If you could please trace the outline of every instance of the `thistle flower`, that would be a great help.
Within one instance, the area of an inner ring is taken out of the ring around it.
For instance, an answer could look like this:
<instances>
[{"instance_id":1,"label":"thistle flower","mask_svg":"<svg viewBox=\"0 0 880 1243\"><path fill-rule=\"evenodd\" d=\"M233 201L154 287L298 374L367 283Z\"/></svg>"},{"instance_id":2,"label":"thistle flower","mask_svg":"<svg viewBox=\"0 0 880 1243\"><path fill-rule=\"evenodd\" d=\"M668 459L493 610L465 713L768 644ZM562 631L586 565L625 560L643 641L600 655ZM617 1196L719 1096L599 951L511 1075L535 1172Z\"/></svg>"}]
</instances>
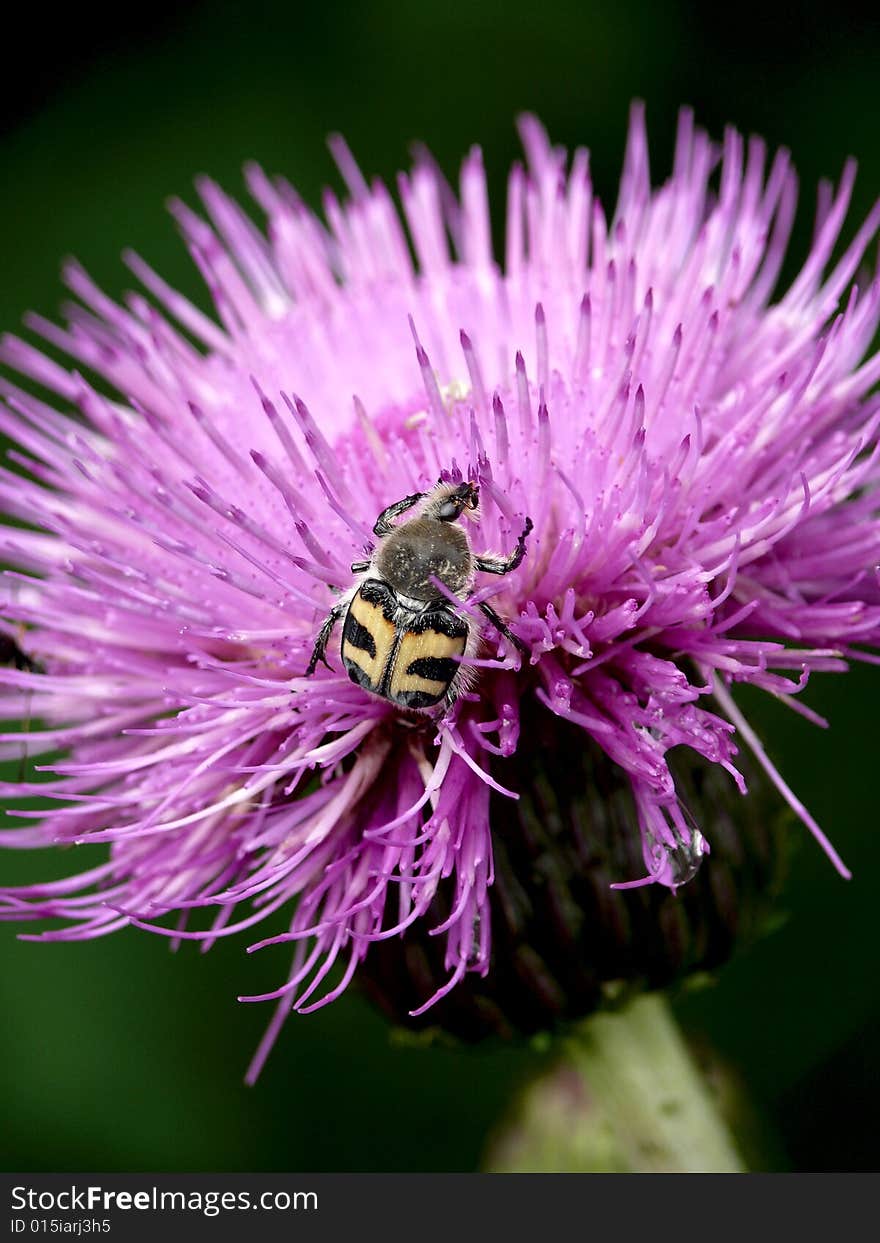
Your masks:
<instances>
[{"instance_id":1,"label":"thistle flower","mask_svg":"<svg viewBox=\"0 0 880 1243\"><path fill-rule=\"evenodd\" d=\"M7 717L33 716L30 732L4 734L5 755L50 753L46 780L5 784L11 800L38 793L55 804L3 834L4 845L109 843L107 860L69 879L2 891L3 918L61 920L38 938L84 940L130 924L208 945L285 910L288 930L256 944L290 943L294 960L252 1071L256 1073L289 1010L306 1013L340 995L360 967L427 929L442 946L442 980L426 979L411 1012L420 1017L465 979L491 973L495 860L519 795L549 824L542 757L558 782L598 760L629 800L610 823L619 886L683 886L709 851L716 810L698 822L669 765L673 748L745 794L738 749L743 742L845 876L844 864L770 762L736 704L731 685L747 681L812 718L797 698L809 675L864 658L880 633L877 486L880 354L866 355L880 320L880 284L850 285L880 218L878 207L832 266L855 175L847 164L837 190L822 186L812 248L791 287L772 301L794 214L797 181L784 151L768 165L764 143L727 131L721 151L682 112L671 178L652 192L642 111L634 109L617 207L609 218L592 191L585 149L568 161L532 118L521 123L528 164L509 174L503 263L494 254L481 152L467 155L457 197L427 155L398 181L402 213L383 184L368 185L341 140L332 143L349 198L326 194L321 218L287 184L248 167L247 185L269 222L265 233L210 180L198 184L208 221L178 202L171 208L215 304L217 320L204 315L133 253L125 260L146 291L114 303L73 263L64 275L76 299L63 328L32 316L28 326L75 361L69 370L17 337L4 339L2 360L58 397L54 406L7 382L0 427L22 447L0 480L3 506L24 525L5 529L5 617L25 656L2 671ZM527 654L486 627L473 687L447 714L407 714L348 680L332 643L328 668L304 677L319 625L371 543L374 517L398 498L432 487L439 476L478 484L480 547L508 551L531 516L528 555L512 575L482 580L462 611L485 626L475 604L490 599ZM568 824L572 870L584 846Z\"/></svg>"}]
</instances>

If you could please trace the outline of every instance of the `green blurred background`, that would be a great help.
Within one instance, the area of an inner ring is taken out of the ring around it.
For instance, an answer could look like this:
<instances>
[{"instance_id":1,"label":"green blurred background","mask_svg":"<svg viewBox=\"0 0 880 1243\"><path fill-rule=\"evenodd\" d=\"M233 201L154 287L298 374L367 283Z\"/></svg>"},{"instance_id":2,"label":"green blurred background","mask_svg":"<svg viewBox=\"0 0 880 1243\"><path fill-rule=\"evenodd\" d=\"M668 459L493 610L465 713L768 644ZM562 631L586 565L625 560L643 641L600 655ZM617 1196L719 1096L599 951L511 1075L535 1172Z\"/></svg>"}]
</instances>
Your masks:
<instances>
[{"instance_id":1,"label":"green blurred background","mask_svg":"<svg viewBox=\"0 0 880 1243\"><path fill-rule=\"evenodd\" d=\"M673 3L384 2L357 5L183 4L98 21L79 8L63 19L24 14L21 41L7 39L0 135L0 329L16 328L27 308L55 316L60 302L59 260L74 253L112 294L128 286L118 253L131 244L168 278L204 303L197 279L162 205L171 193L190 199L193 175L205 171L241 196L241 165L250 157L289 177L311 203L336 175L323 141L328 131L343 130L366 172L392 178L414 139L426 140L450 175L470 143L482 143L496 197L517 147L512 119L524 107L538 112L558 142L591 146L596 183L606 203L613 202L630 98L647 100L655 177L667 170L678 106L685 101L716 136L728 121L792 149L803 189L795 254L808 244L816 182L838 173L848 153L861 161L850 231L880 192L877 86L880 28L819 4L710 6ZM271 1011L235 1003L235 994L272 987L285 971L283 958L244 956L244 941L226 941L204 957L192 945L172 957L165 941L134 931L79 946L22 944L7 924L0 929L0 1165L11 1170L436 1170L476 1168L494 1120L543 1060L529 1047L426 1050L395 1044L383 1022L352 992L333 1007L289 1023L256 1089L243 1087L243 1069ZM850 676L817 678L806 697L833 722L827 734L757 696L740 696L786 775L831 835L855 874L843 883L800 827L781 928L722 971L711 986L679 995L675 1009L690 1032L711 1044L742 1078L776 1139L771 1166L804 1170L877 1169L878 1159L880 992L877 968L876 696L880 669L858 669ZM65 872L71 862L5 853L0 864L9 883Z\"/></svg>"}]
</instances>

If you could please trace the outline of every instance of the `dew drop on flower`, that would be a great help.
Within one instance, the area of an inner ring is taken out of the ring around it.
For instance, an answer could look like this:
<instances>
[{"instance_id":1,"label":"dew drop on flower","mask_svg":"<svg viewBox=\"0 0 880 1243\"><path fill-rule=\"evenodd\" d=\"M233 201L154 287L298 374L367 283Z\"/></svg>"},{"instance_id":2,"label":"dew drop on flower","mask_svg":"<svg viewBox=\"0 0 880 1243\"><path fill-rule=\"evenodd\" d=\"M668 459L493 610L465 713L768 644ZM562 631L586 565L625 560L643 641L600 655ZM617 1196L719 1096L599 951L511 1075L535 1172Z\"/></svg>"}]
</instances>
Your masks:
<instances>
[{"instance_id":1,"label":"dew drop on flower","mask_svg":"<svg viewBox=\"0 0 880 1243\"><path fill-rule=\"evenodd\" d=\"M677 886L685 884L695 877L701 866L704 858L708 852L705 840L699 830L694 830L690 841L680 841L672 848L664 847L671 878L671 884Z\"/></svg>"}]
</instances>

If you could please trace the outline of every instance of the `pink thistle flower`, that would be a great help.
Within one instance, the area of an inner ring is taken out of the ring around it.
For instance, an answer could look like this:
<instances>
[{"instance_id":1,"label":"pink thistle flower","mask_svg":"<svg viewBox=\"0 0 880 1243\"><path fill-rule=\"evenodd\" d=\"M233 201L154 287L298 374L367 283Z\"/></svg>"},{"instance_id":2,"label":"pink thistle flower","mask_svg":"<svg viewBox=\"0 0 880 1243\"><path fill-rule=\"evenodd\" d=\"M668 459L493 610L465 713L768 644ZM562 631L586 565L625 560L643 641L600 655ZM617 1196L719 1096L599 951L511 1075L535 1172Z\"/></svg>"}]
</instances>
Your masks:
<instances>
[{"instance_id":1,"label":"pink thistle flower","mask_svg":"<svg viewBox=\"0 0 880 1243\"><path fill-rule=\"evenodd\" d=\"M332 146L349 191L345 203L328 191L320 218L286 184L248 167L247 185L269 221L265 234L210 180L198 183L208 221L178 202L171 208L213 299L219 322L204 315L133 253L125 259L146 291L114 303L73 263L64 275L77 300L62 328L33 315L27 325L75 361L69 370L14 336L3 341L2 360L58 397L61 409L6 383L0 427L22 447L0 479L3 506L25 525L4 530L6 635L24 650L0 672L9 718L32 714L27 751L64 753L47 764L51 780L6 783L10 800L41 794L58 805L1 836L10 847L108 842L107 861L67 880L2 890L0 917L62 920L39 939L85 940L131 924L206 945L289 910L289 930L255 945L290 942L294 960L251 1074L256 1074L289 1010L306 1013L340 995L376 942L406 936L424 921L445 941L445 979L412 1012L422 1014L470 974L492 968L493 799L516 800L533 757L521 713L566 721L628 780L644 869L617 875L618 886L683 885L711 846L684 807L667 758L684 747L746 789L735 758L744 741L844 876L844 864L770 762L736 705L731 686L748 681L795 708L809 674L869 657L880 635L877 354L867 353L880 321L880 283L851 284L880 219L878 206L832 266L855 175L849 163L836 190L823 189L811 251L792 285L773 301L794 212L797 181L784 151L768 163L763 143L728 130L720 150L682 113L672 177L652 191L642 110L634 109L618 202L610 218L593 194L585 149L568 161L532 118L521 123L528 164L510 172L503 263L494 256L481 152L465 158L457 197L427 157L399 179L400 214L382 183L367 184L341 140ZM527 516L535 523L523 562L506 577L477 576L476 595L456 607L483 632L474 682L449 712L406 713L348 680L333 641L325 668L305 677L319 625L374 542L372 522L394 500L432 487L440 476L477 484L482 502L474 549L511 550ZM489 599L519 644L490 628L475 604ZM23 734L4 734L5 755L18 756Z\"/></svg>"}]
</instances>

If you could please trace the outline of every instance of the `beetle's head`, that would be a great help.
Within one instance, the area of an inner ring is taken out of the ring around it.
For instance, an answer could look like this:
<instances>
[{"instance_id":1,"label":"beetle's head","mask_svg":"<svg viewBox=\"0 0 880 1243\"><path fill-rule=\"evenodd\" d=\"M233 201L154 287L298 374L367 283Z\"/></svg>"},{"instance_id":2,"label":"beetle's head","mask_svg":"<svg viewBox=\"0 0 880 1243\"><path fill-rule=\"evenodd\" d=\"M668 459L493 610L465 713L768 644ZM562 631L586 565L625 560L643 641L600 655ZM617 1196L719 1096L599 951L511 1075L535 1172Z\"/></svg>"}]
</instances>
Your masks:
<instances>
[{"instance_id":1,"label":"beetle's head","mask_svg":"<svg viewBox=\"0 0 880 1243\"><path fill-rule=\"evenodd\" d=\"M467 482L444 490L445 494L438 496L435 515L438 520L448 522L457 520L464 510L475 511L479 502L479 490L473 483Z\"/></svg>"}]
</instances>

